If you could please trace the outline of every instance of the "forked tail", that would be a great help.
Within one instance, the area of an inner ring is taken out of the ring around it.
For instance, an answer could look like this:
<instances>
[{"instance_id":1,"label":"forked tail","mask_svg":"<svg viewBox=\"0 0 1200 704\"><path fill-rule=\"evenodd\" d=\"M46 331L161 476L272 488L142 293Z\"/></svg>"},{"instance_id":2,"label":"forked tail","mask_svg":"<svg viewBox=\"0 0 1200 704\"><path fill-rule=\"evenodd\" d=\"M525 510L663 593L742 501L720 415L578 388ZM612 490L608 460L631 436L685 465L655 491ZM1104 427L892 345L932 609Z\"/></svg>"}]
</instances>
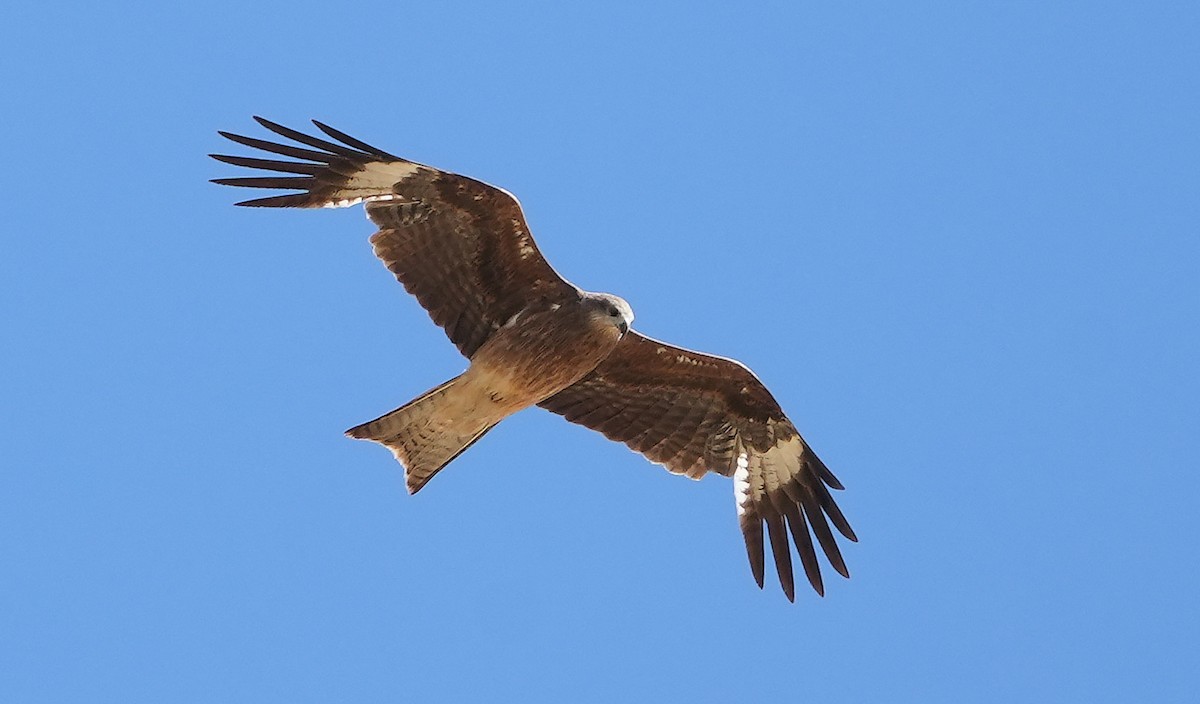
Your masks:
<instances>
[{"instance_id":1,"label":"forked tail","mask_svg":"<svg viewBox=\"0 0 1200 704\"><path fill-rule=\"evenodd\" d=\"M473 404L460 402L457 385L462 376L450 380L403 406L376 419L350 429L345 433L350 437L374 441L388 447L406 470L406 485L409 493L416 493L441 469L489 431L498 421L473 414Z\"/></svg>"}]
</instances>

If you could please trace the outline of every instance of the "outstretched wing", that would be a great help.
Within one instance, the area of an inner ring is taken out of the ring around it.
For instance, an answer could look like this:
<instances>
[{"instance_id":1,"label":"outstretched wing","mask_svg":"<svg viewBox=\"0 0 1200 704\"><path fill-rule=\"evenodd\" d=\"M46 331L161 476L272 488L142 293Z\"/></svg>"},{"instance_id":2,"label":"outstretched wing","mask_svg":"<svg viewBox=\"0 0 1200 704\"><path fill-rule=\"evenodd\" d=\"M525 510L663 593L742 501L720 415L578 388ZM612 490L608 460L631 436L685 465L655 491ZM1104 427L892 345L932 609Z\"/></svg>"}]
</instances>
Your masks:
<instances>
[{"instance_id":1,"label":"outstretched wing","mask_svg":"<svg viewBox=\"0 0 1200 704\"><path fill-rule=\"evenodd\" d=\"M215 159L238 166L296 175L213 179L223 185L301 191L243 201L237 205L257 207L343 207L365 202L369 218L381 229L370 238L376 254L468 358L503 324L531 303L561 303L580 295L577 289L559 276L537 250L518 202L511 194L479 181L412 162L389 154L314 120L315 126L338 143L314 137L256 117L261 126L305 146L289 145L223 132L223 136L240 144L297 160L280 160L213 154Z\"/></svg>"},{"instance_id":2,"label":"outstretched wing","mask_svg":"<svg viewBox=\"0 0 1200 704\"><path fill-rule=\"evenodd\" d=\"M848 540L858 540L828 490L844 487L815 455L759 379L739 362L674 347L630 331L612 354L588 376L538 405L625 444L671 471L699 480L707 471L734 477L736 505L754 578L761 588L764 576L764 523L782 587L789 599L794 599L791 553L786 533L789 528L806 574L815 591L825 593L810 532L815 535L830 564L843 576L850 576L829 526L831 522Z\"/></svg>"}]
</instances>

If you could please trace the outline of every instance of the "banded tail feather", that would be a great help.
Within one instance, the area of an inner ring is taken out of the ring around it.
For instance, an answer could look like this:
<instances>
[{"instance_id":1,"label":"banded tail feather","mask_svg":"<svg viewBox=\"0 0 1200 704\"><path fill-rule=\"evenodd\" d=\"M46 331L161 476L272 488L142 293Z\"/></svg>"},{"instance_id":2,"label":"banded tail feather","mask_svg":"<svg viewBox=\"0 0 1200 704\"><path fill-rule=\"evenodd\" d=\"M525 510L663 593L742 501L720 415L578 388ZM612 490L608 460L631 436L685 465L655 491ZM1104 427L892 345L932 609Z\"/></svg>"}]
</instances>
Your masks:
<instances>
[{"instance_id":1,"label":"banded tail feather","mask_svg":"<svg viewBox=\"0 0 1200 704\"><path fill-rule=\"evenodd\" d=\"M477 412L472 392L462 393L459 376L446 382L405 405L376 419L347 430L347 436L379 443L390 449L395 457L405 467L406 485L410 494L415 494L440 470L486 434L500 420Z\"/></svg>"}]
</instances>

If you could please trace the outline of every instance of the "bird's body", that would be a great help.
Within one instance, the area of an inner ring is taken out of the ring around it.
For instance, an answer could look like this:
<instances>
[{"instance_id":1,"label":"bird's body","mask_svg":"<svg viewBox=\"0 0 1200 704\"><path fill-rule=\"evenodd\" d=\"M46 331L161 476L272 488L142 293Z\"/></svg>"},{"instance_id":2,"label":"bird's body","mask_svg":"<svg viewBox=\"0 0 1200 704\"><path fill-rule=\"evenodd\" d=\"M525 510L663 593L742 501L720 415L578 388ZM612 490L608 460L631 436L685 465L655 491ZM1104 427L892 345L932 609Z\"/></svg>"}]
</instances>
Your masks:
<instances>
[{"instance_id":1,"label":"bird's body","mask_svg":"<svg viewBox=\"0 0 1200 704\"><path fill-rule=\"evenodd\" d=\"M365 201L368 216L380 229L370 238L376 254L469 360L468 370L390 413L346 431L349 435L386 445L405 468L408 490L415 494L437 472L506 417L535 404L623 443L672 472L698 479L710 472L733 478L738 516L755 580L763 586L765 525L783 591L794 599L789 531L813 589L824 592L812 539L813 535L837 572L849 576L829 523L850 540L857 539L828 490L843 487L810 449L764 385L741 363L661 343L631 330L632 310L619 296L581 291L558 275L538 252L517 200L502 189L390 155L318 122L314 124L338 142L329 142L256 117L264 127L306 146L300 147L222 133L235 142L300 161L212 155L219 160L243 167L301 175L215 179L226 185L301 190L239 203L259 207L345 207Z\"/></svg>"},{"instance_id":2,"label":"bird's body","mask_svg":"<svg viewBox=\"0 0 1200 704\"><path fill-rule=\"evenodd\" d=\"M390 448L406 469L408 490L414 494L440 469L505 417L541 402L580 380L612 353L631 321L623 301L603 294L583 293L577 300L562 304L535 302L512 317L472 354L467 371L393 412L347 431L351 437L376 441ZM563 363L557 359L565 347L575 352Z\"/></svg>"}]
</instances>

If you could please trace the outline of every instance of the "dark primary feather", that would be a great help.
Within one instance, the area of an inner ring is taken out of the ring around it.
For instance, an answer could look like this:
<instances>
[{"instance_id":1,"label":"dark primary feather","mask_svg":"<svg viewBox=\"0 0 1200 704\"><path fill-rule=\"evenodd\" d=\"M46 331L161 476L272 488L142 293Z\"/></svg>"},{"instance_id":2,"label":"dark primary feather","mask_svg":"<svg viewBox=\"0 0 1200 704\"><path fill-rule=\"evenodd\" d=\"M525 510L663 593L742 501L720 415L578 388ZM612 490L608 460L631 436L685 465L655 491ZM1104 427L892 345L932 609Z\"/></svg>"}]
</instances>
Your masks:
<instances>
[{"instance_id":1,"label":"dark primary feather","mask_svg":"<svg viewBox=\"0 0 1200 704\"><path fill-rule=\"evenodd\" d=\"M762 587L765 559L764 524L780 582L789 599L794 599L791 555L787 537L789 531L810 584L821 595L824 589L813 544L814 535L833 568L845 577L849 574L828 523L832 523L847 539L858 540L827 489L842 486L804 442L767 389L754 374L737 362L672 346L630 331L609 358L583 379L538 405L623 443L672 471L697 479L707 472L733 476L739 451L766 456L778 445L799 440L800 455L794 463L799 469L775 490L765 489L746 506L740 520L753 575Z\"/></svg>"},{"instance_id":2,"label":"dark primary feather","mask_svg":"<svg viewBox=\"0 0 1200 704\"><path fill-rule=\"evenodd\" d=\"M785 503L783 510L798 553L806 576L817 593L823 595L824 587L816 554L803 512L796 503Z\"/></svg>"},{"instance_id":3,"label":"dark primary feather","mask_svg":"<svg viewBox=\"0 0 1200 704\"><path fill-rule=\"evenodd\" d=\"M300 159L306 159L317 162L326 163L333 155L322 152L282 144L222 131L217 131L220 135L230 140L248 147L260 149L268 152Z\"/></svg>"},{"instance_id":4,"label":"dark primary feather","mask_svg":"<svg viewBox=\"0 0 1200 704\"><path fill-rule=\"evenodd\" d=\"M317 120L312 120L313 124L326 134L331 137L343 143L361 151L385 160L402 161L400 157L395 156L391 154L350 136Z\"/></svg>"},{"instance_id":5,"label":"dark primary feather","mask_svg":"<svg viewBox=\"0 0 1200 704\"><path fill-rule=\"evenodd\" d=\"M211 182L216 184L241 187L288 189L307 190L316 185L318 181L311 177L237 177L235 178L224 178L212 179Z\"/></svg>"},{"instance_id":6,"label":"dark primary feather","mask_svg":"<svg viewBox=\"0 0 1200 704\"><path fill-rule=\"evenodd\" d=\"M354 159L361 156L362 152L343 145L337 144L315 137L311 136L284 126L261 117L255 116L254 119L262 126L280 135L311 147L343 157Z\"/></svg>"},{"instance_id":7,"label":"dark primary feather","mask_svg":"<svg viewBox=\"0 0 1200 704\"><path fill-rule=\"evenodd\" d=\"M211 157L219 161L248 168L289 173L298 173L314 175L329 167L322 164L313 164L298 162L293 162L246 157L212 154Z\"/></svg>"}]
</instances>

